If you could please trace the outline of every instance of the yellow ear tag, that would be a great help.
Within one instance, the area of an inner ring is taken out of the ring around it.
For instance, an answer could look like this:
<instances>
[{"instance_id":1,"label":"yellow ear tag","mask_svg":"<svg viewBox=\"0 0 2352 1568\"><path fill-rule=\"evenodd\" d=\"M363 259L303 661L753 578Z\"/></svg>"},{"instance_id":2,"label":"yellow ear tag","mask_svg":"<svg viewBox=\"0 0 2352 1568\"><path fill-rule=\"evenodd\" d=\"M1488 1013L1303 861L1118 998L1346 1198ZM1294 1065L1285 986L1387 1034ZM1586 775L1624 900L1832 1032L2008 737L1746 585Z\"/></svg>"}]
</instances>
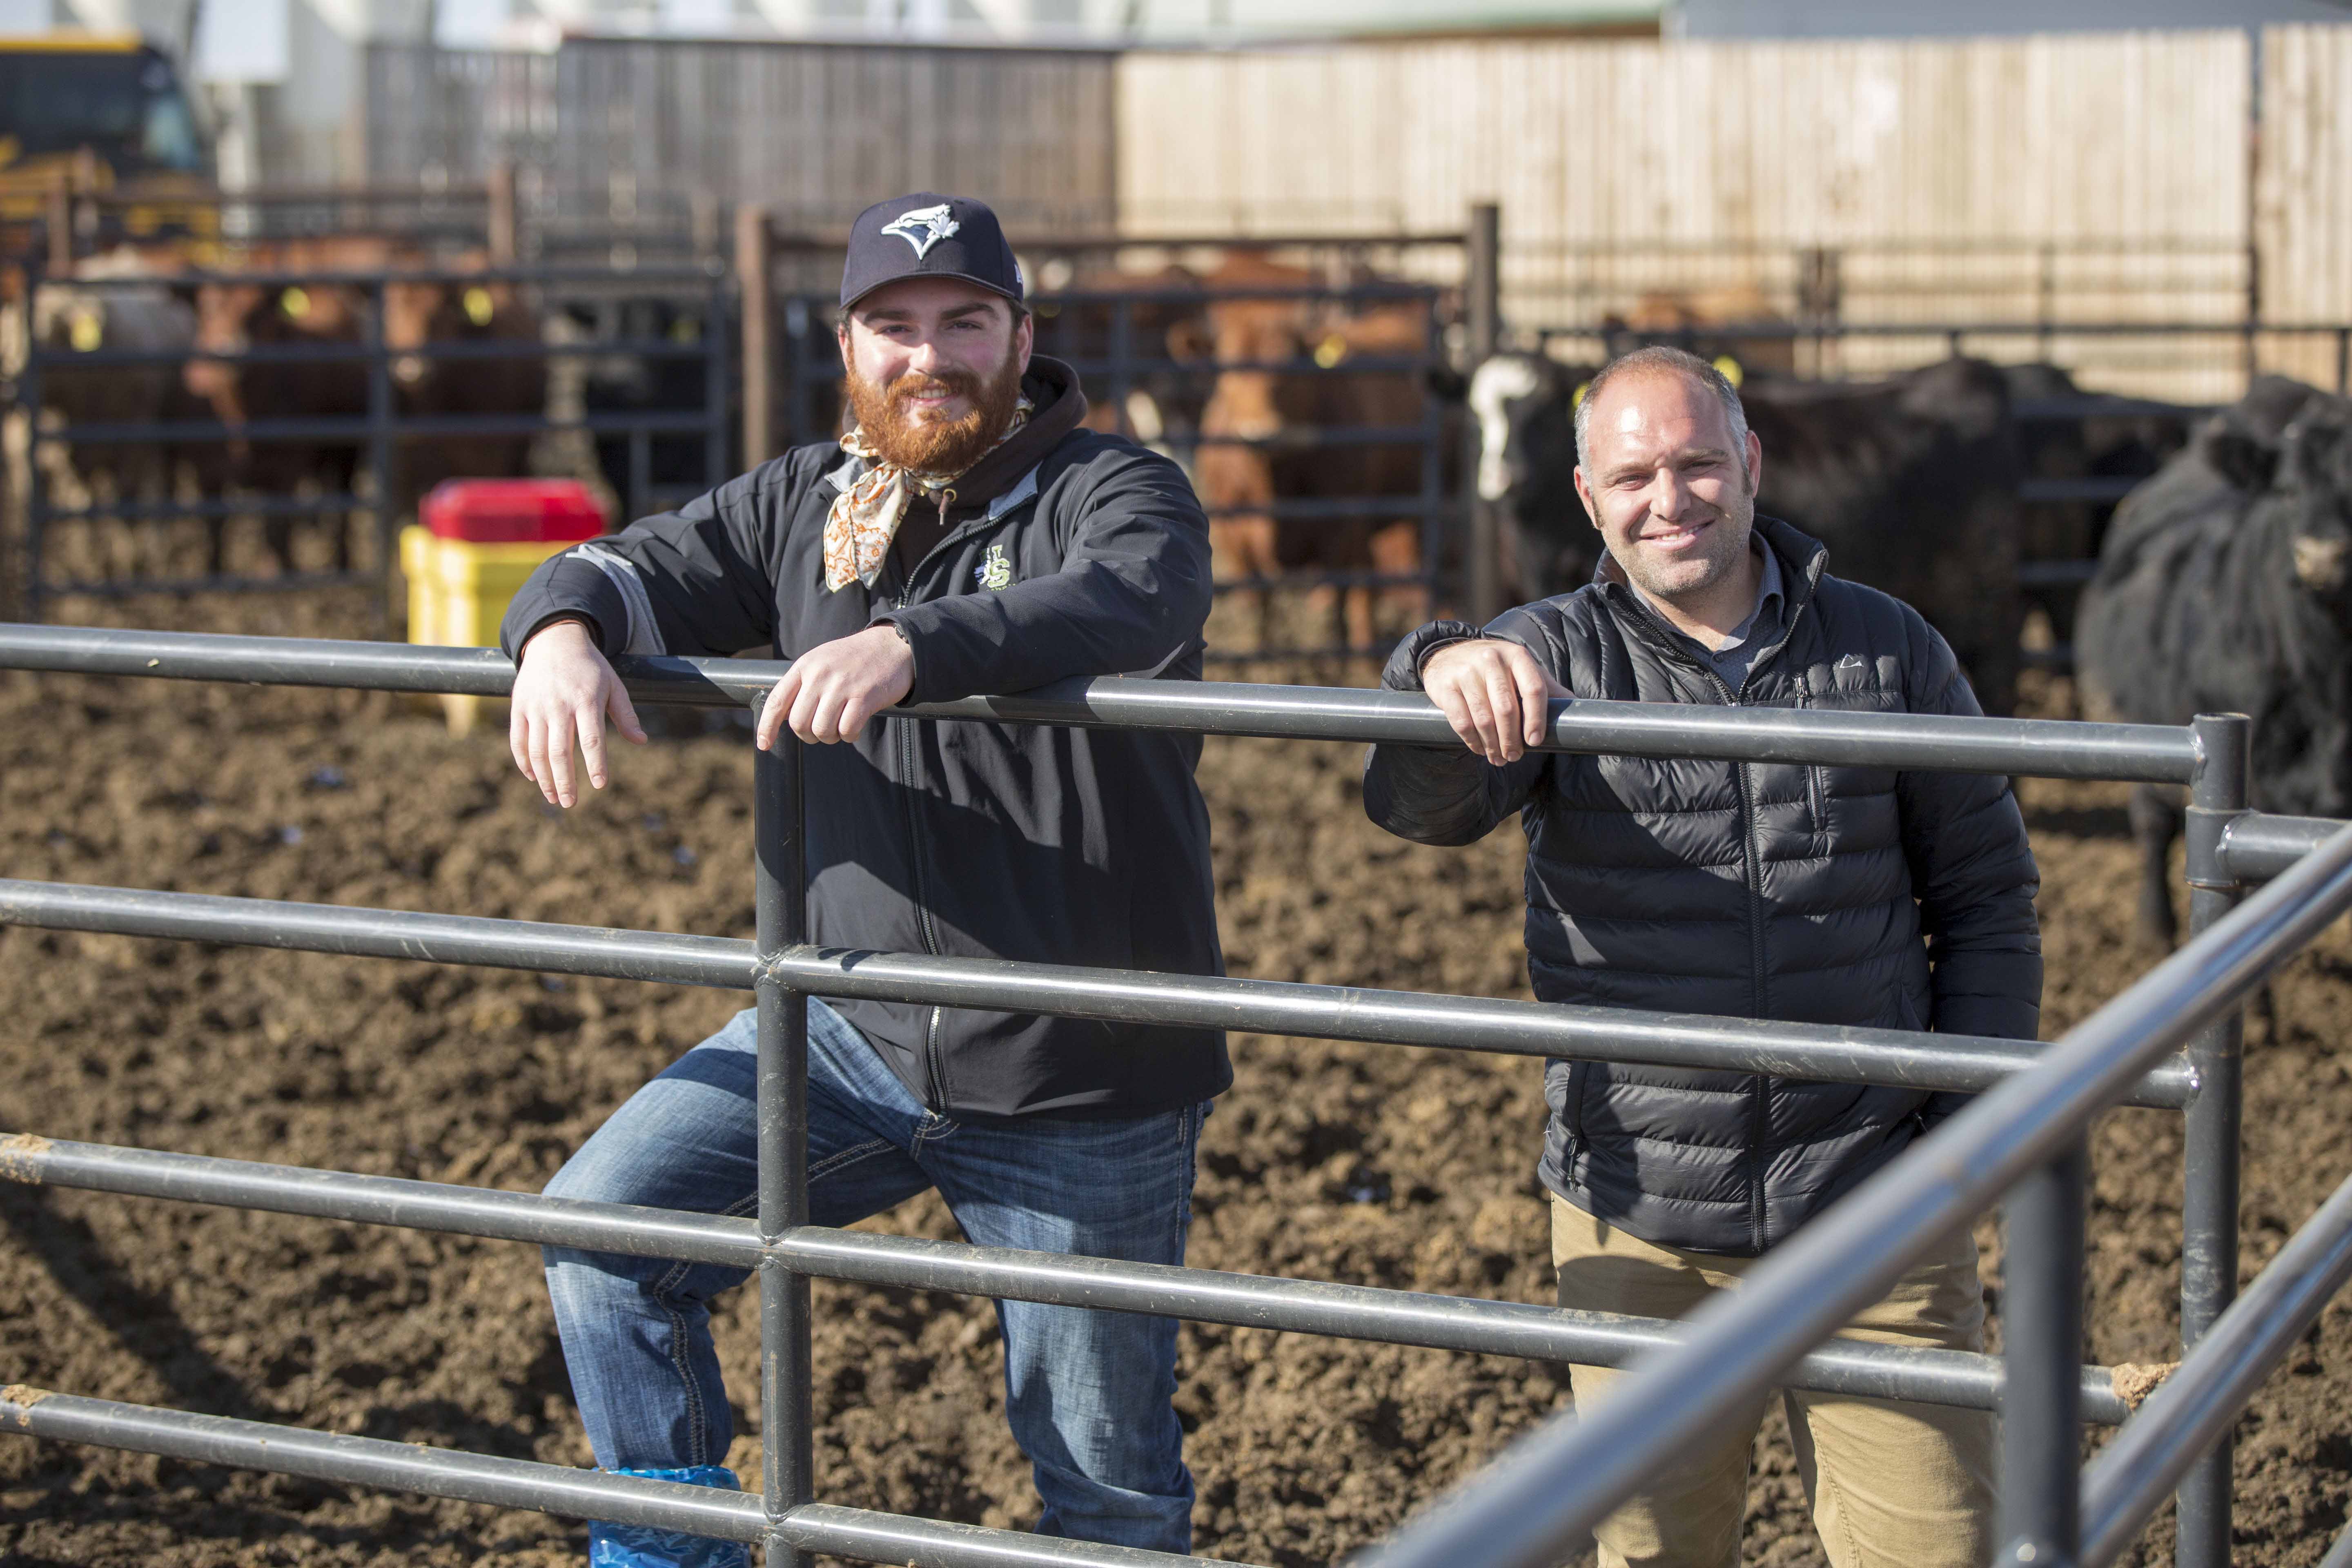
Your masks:
<instances>
[{"instance_id":1,"label":"yellow ear tag","mask_svg":"<svg viewBox=\"0 0 2352 1568\"><path fill-rule=\"evenodd\" d=\"M1736 391L1743 384L1744 375L1742 365L1733 357L1727 354L1717 357L1712 363L1713 367L1719 372Z\"/></svg>"},{"instance_id":2,"label":"yellow ear tag","mask_svg":"<svg viewBox=\"0 0 2352 1568\"><path fill-rule=\"evenodd\" d=\"M95 310L75 311L69 318L68 337L72 348L78 353L90 353L100 347L103 335L102 319Z\"/></svg>"},{"instance_id":3,"label":"yellow ear tag","mask_svg":"<svg viewBox=\"0 0 2352 1568\"><path fill-rule=\"evenodd\" d=\"M310 312L310 300L306 290L298 287L289 287L282 292L279 302L281 310L289 318L299 320Z\"/></svg>"},{"instance_id":4,"label":"yellow ear tag","mask_svg":"<svg viewBox=\"0 0 2352 1568\"><path fill-rule=\"evenodd\" d=\"M1571 395L1571 412L1580 407L1590 389L1591 383L1588 381L1577 384Z\"/></svg>"},{"instance_id":5,"label":"yellow ear tag","mask_svg":"<svg viewBox=\"0 0 2352 1568\"><path fill-rule=\"evenodd\" d=\"M463 309L469 321L477 327L487 326L493 317L495 307L491 295L487 289L473 287L465 290L462 299Z\"/></svg>"},{"instance_id":6,"label":"yellow ear tag","mask_svg":"<svg viewBox=\"0 0 2352 1568\"><path fill-rule=\"evenodd\" d=\"M1313 358L1318 366L1325 369L1332 368L1343 361L1349 352L1348 343L1344 337L1335 333L1323 339L1314 350Z\"/></svg>"}]
</instances>

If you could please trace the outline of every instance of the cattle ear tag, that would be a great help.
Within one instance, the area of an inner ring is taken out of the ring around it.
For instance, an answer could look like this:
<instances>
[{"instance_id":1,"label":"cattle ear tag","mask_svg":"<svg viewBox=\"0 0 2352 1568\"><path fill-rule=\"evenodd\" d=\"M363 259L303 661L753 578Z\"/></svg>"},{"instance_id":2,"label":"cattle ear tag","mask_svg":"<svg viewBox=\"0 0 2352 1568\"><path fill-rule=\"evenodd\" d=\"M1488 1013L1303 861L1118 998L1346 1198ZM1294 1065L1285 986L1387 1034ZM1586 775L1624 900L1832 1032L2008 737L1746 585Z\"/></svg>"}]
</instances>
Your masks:
<instances>
[{"instance_id":1,"label":"cattle ear tag","mask_svg":"<svg viewBox=\"0 0 2352 1568\"><path fill-rule=\"evenodd\" d=\"M1712 361L1712 365L1728 383L1736 391L1744 384L1744 374L1742 366L1733 356L1726 354L1718 356Z\"/></svg>"},{"instance_id":2,"label":"cattle ear tag","mask_svg":"<svg viewBox=\"0 0 2352 1568\"><path fill-rule=\"evenodd\" d=\"M494 302L488 289L475 286L465 290L462 299L463 309L469 321L477 327L487 326L494 315Z\"/></svg>"},{"instance_id":3,"label":"cattle ear tag","mask_svg":"<svg viewBox=\"0 0 2352 1568\"><path fill-rule=\"evenodd\" d=\"M299 320L309 313L310 301L306 290L299 287L289 287L281 293L279 303L282 312L289 318Z\"/></svg>"},{"instance_id":4,"label":"cattle ear tag","mask_svg":"<svg viewBox=\"0 0 2352 1568\"><path fill-rule=\"evenodd\" d=\"M76 352L88 353L96 351L102 343L103 331L101 319L96 311L82 310L72 313L68 325L68 336L71 346Z\"/></svg>"},{"instance_id":5,"label":"cattle ear tag","mask_svg":"<svg viewBox=\"0 0 2352 1568\"><path fill-rule=\"evenodd\" d=\"M1580 406L1592 384L1589 380L1579 384L1574 389L1570 400L1571 411Z\"/></svg>"},{"instance_id":6,"label":"cattle ear tag","mask_svg":"<svg viewBox=\"0 0 2352 1568\"><path fill-rule=\"evenodd\" d=\"M1324 338L1316 347L1313 357L1319 368L1329 369L1343 362L1349 352L1349 345L1345 338L1336 332Z\"/></svg>"}]
</instances>

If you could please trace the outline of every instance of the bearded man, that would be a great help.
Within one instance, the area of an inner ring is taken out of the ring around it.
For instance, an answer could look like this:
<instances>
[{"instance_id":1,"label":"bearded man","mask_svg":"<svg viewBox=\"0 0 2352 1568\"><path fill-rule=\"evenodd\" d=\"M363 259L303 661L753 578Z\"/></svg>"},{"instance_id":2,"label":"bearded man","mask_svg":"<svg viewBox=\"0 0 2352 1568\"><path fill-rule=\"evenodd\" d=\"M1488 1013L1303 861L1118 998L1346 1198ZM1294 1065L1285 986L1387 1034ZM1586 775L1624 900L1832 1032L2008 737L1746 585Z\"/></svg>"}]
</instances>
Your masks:
<instances>
[{"instance_id":1,"label":"bearded man","mask_svg":"<svg viewBox=\"0 0 2352 1568\"><path fill-rule=\"evenodd\" d=\"M827 946L1207 974L1221 973L1196 736L916 720L887 710L1102 673L1198 679L1212 589L1206 519L1179 468L1129 441L1081 428L1087 403L1069 366L1034 355L1019 266L986 205L920 193L870 207L853 226L837 333L856 426L838 442L797 448L683 508L554 558L530 580L505 620L505 647L519 663L509 736L517 765L558 805L579 799L576 744L590 784L605 784L604 719L644 739L606 654L723 655L771 645L793 664L759 716L756 743L770 747L784 725L811 746L804 758L810 941ZM845 1226L936 1186L973 1243L1163 1264L1182 1262L1198 1131L1231 1077L1222 1033L885 1003L809 1001L809 1194L814 1224ZM1173 1408L1176 1323L1167 1319L1001 1301L1009 1423L1034 1467L1041 1532L1172 1552L1190 1551L1192 1492ZM570 1375L599 1467L729 1488L730 1408L708 1324L709 1300L746 1278L738 1269L549 1249L548 1279ZM582 1148L546 1190L572 1197L740 1215L755 1204L755 1014L746 1011L639 1090ZM712 1568L746 1563L743 1547L596 1524L593 1563Z\"/></svg>"},{"instance_id":2,"label":"bearded man","mask_svg":"<svg viewBox=\"0 0 2352 1568\"><path fill-rule=\"evenodd\" d=\"M1557 697L1729 707L1970 715L1980 712L1949 647L1906 604L1827 574L1824 547L1788 524L1753 513L1764 454L1728 382L1704 360L1656 347L1617 359L1591 383L1575 416L1577 492L1607 546L1594 582L1576 592L1510 611L1485 629L1441 620L1406 638L1384 672L1388 687L1427 691L1469 749L1372 748L1363 794L1373 821L1423 844L1467 845L1518 812L1528 837L1526 942L1535 994L1549 1002L2034 1039L2042 980L2034 861L2006 779L1884 769L1535 753ZM1680 1318L1951 1112L1962 1096L1710 1071L1555 1059L1546 1068L1549 1124L1538 1174L1550 1194L1559 1302L1565 1308ZM1789 1391L1789 1425L1828 1559L1839 1568L1979 1568L1990 1552L1993 1422L1982 1412ZM1602 1564L1736 1568L1750 1448L1765 1407L1760 1398L1597 1530ZM1844 1331L1854 1338L1919 1347L1981 1350L1984 1310L1972 1238L1951 1235ZM1570 1374L1577 1403L1602 1398L1619 1373L1580 1365Z\"/></svg>"}]
</instances>

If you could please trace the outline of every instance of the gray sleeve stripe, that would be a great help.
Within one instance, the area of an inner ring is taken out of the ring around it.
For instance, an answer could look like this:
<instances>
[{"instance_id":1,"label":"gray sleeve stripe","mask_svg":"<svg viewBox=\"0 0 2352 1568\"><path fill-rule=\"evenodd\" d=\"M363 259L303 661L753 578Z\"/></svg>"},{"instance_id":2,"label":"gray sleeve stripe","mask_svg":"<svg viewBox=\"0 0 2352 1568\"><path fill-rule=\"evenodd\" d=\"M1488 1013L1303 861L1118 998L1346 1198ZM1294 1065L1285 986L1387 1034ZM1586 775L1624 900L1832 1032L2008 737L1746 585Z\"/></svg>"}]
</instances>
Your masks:
<instances>
[{"instance_id":1,"label":"gray sleeve stripe","mask_svg":"<svg viewBox=\"0 0 2352 1568\"><path fill-rule=\"evenodd\" d=\"M600 569L621 595L628 617L628 625L618 651L635 656L661 655L667 651L656 625L648 595L635 563L619 554L593 543L578 547L574 554Z\"/></svg>"}]
</instances>

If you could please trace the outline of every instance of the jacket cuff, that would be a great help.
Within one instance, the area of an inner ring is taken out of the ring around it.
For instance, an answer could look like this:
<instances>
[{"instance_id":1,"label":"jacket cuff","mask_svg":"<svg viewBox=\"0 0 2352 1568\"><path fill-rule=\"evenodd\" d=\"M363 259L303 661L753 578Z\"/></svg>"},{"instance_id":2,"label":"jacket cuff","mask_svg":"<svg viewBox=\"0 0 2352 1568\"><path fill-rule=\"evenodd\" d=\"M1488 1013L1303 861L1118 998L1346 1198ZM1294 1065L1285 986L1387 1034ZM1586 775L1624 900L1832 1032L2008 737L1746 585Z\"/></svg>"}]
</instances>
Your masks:
<instances>
[{"instance_id":1,"label":"jacket cuff","mask_svg":"<svg viewBox=\"0 0 2352 1568\"><path fill-rule=\"evenodd\" d=\"M619 590L597 566L567 554L553 557L533 572L510 605L501 623L500 647L509 658L520 662L522 647L535 633L554 620L569 617L584 621L600 652L610 658L614 651L613 633L628 627L628 610Z\"/></svg>"},{"instance_id":2,"label":"jacket cuff","mask_svg":"<svg viewBox=\"0 0 2352 1568\"><path fill-rule=\"evenodd\" d=\"M868 625L889 625L908 646L915 662L908 692L898 706L959 700L981 689L978 672L963 668L957 645L968 641L944 616L936 613L936 603L905 606L873 616Z\"/></svg>"},{"instance_id":3,"label":"jacket cuff","mask_svg":"<svg viewBox=\"0 0 2352 1568\"><path fill-rule=\"evenodd\" d=\"M1408 636L1394 647L1382 672L1382 687L1397 690L1423 690L1422 669L1428 657L1443 647L1464 640L1474 640L1484 635L1479 628L1465 621L1442 619L1423 626Z\"/></svg>"}]
</instances>

